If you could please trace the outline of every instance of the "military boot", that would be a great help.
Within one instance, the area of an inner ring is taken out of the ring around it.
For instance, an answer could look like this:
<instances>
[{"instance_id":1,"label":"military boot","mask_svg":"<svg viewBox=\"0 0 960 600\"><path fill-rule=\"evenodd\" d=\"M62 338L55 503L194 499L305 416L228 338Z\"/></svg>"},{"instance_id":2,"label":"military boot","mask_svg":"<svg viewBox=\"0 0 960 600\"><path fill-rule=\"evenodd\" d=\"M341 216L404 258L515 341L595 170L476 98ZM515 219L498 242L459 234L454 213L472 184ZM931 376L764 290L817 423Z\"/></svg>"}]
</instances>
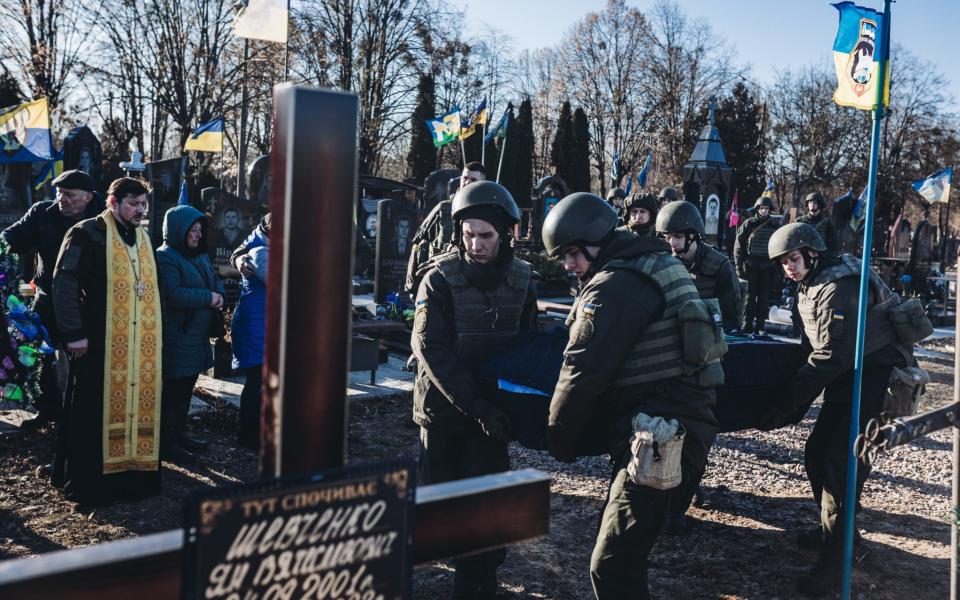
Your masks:
<instances>
[{"instance_id":1,"label":"military boot","mask_svg":"<svg viewBox=\"0 0 960 600\"><path fill-rule=\"evenodd\" d=\"M842 561L840 556L834 552L822 552L812 569L798 579L797 588L802 595L809 597L821 597L839 590L842 576Z\"/></svg>"}]
</instances>

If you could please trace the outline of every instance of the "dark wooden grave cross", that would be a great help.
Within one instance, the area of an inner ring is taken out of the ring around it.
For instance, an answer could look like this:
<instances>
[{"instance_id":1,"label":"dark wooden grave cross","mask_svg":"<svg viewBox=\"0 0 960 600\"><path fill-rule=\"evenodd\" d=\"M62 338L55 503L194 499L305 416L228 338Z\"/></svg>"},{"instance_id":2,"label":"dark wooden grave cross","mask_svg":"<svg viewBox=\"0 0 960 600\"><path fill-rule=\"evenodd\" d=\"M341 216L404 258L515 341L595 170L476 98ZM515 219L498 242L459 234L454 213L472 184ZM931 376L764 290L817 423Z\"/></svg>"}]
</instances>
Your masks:
<instances>
[{"instance_id":1,"label":"dark wooden grave cross","mask_svg":"<svg viewBox=\"0 0 960 600\"><path fill-rule=\"evenodd\" d=\"M353 224L357 187L357 144L358 102L355 95L286 85L275 88L271 196L272 227L269 278L261 468L263 477L308 473L344 465L346 450L346 391L350 330ZM547 534L549 521L549 476L536 470L523 470L418 488L416 497L414 554L417 564L475 552ZM53 552L38 557L0 562L0 598L67 598L92 600L174 598L179 594L183 533L181 529L78 549Z\"/></svg>"}]
</instances>

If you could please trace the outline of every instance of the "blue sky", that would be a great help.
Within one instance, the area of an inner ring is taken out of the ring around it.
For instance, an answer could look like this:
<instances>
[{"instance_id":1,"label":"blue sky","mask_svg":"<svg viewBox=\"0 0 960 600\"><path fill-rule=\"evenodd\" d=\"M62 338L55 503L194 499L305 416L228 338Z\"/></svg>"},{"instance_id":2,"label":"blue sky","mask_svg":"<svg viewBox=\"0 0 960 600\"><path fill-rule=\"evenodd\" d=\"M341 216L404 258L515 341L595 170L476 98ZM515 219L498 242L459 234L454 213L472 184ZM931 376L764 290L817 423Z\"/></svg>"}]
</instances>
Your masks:
<instances>
[{"instance_id":1,"label":"blue sky","mask_svg":"<svg viewBox=\"0 0 960 600\"><path fill-rule=\"evenodd\" d=\"M831 50L837 26L837 11L825 0L680 0L679 4L688 15L705 19L714 30L735 46L738 62L752 65L752 79L762 85L770 85L778 71L800 67L819 62L828 67L832 65ZM960 111L960 37L956 27L960 19L960 0L901 0L892 6L891 37L893 42L903 44L922 59L934 63L949 81L946 92L953 97L953 110ZM468 24L480 21L494 26L510 35L517 49L551 46L559 42L570 26L588 12L602 10L606 2L601 0L486 0L479 4L455 0L452 4L467 10ZM652 0L627 0L629 5L645 10L653 4ZM860 0L859 4L882 10L882 0Z\"/></svg>"}]
</instances>

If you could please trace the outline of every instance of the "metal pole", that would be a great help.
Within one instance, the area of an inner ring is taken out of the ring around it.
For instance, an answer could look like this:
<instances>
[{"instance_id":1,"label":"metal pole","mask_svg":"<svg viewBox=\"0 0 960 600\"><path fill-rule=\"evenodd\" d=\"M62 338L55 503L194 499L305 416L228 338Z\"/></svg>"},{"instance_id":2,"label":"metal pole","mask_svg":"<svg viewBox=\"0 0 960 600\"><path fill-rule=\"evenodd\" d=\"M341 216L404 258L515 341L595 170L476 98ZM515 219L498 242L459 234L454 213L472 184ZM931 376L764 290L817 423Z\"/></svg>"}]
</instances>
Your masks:
<instances>
[{"instance_id":1,"label":"metal pole","mask_svg":"<svg viewBox=\"0 0 960 600\"><path fill-rule=\"evenodd\" d=\"M243 59L241 112L239 132L238 154L237 197L242 200L245 199L245 169L246 147L246 124L248 115L249 93L248 95L247 77L249 50L249 40L245 38L244 43Z\"/></svg>"},{"instance_id":2,"label":"metal pole","mask_svg":"<svg viewBox=\"0 0 960 600\"><path fill-rule=\"evenodd\" d=\"M503 160L507 144L510 118L508 116L504 129L503 143L501 149L498 166L496 181L498 183L500 182Z\"/></svg>"},{"instance_id":3,"label":"metal pole","mask_svg":"<svg viewBox=\"0 0 960 600\"><path fill-rule=\"evenodd\" d=\"M952 434L953 442L952 499L953 509L951 523L951 585L950 600L960 600L960 564L958 564L958 545L960 545L960 531L958 531L958 519L960 519L960 430L954 425ZM954 403L960 403L960 371L958 367L960 363L960 335L960 310L955 310L955 339L954 384ZM949 280L947 284L945 306L949 296ZM956 264L960 265L960 256Z\"/></svg>"},{"instance_id":4,"label":"metal pole","mask_svg":"<svg viewBox=\"0 0 960 600\"><path fill-rule=\"evenodd\" d=\"M871 256L880 143L881 126L884 115L884 96L886 73L886 66L883 60L889 47L890 13L891 0L885 0L880 45L877 54L879 58L875 108L872 113L871 148L867 189L862 260L859 288L852 402L848 446L846 491L842 504L844 522L843 553L841 588L841 599L850 600L852 569L852 557L855 517L858 460L855 450L855 443L860 431L860 415L864 351L865 328L867 319L867 303Z\"/></svg>"},{"instance_id":5,"label":"metal pole","mask_svg":"<svg viewBox=\"0 0 960 600\"><path fill-rule=\"evenodd\" d=\"M485 140L487 132L487 122L489 121L490 111L488 107L486 119L485 117L483 124L481 148L481 164L486 168L485 157L485 150L486 142Z\"/></svg>"},{"instance_id":6,"label":"metal pole","mask_svg":"<svg viewBox=\"0 0 960 600\"><path fill-rule=\"evenodd\" d=\"M946 275L946 265L947 245L950 234L950 207L949 194L946 201L947 206L946 211L946 221L943 225L941 231L942 238L941 241L941 250L940 271L941 275Z\"/></svg>"},{"instance_id":7,"label":"metal pole","mask_svg":"<svg viewBox=\"0 0 960 600\"><path fill-rule=\"evenodd\" d=\"M466 158L464 141L462 137L460 137L459 141L460 143L462 159L462 165L465 169L467 163Z\"/></svg>"}]
</instances>

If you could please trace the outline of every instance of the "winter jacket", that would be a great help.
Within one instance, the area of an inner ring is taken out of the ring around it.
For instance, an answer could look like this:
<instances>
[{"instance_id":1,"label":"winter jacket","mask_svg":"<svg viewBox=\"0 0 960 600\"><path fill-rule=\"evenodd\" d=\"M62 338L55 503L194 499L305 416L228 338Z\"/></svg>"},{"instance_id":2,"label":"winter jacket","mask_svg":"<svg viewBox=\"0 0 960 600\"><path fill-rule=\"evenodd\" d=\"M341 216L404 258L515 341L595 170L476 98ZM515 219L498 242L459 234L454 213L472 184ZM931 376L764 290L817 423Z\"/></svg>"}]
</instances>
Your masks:
<instances>
[{"instance_id":1,"label":"winter jacket","mask_svg":"<svg viewBox=\"0 0 960 600\"><path fill-rule=\"evenodd\" d=\"M163 355L163 378L168 379L192 376L213 367L213 358L209 333L216 309L210 307L212 292L224 294L224 288L209 259L206 248L207 223L203 213L190 206L175 206L164 215L163 230L164 243L157 251L157 267L163 305L164 328ZM198 249L188 250L186 243L187 231L200 219L204 230Z\"/></svg>"},{"instance_id":2,"label":"winter jacket","mask_svg":"<svg viewBox=\"0 0 960 600\"><path fill-rule=\"evenodd\" d=\"M266 286L264 281L253 274L251 277L243 277L241 293L232 319L231 334L235 368L244 369L263 364L264 358L264 346ZM231 257L231 262L256 248L269 246L269 235L262 221L235 251Z\"/></svg>"}]
</instances>

